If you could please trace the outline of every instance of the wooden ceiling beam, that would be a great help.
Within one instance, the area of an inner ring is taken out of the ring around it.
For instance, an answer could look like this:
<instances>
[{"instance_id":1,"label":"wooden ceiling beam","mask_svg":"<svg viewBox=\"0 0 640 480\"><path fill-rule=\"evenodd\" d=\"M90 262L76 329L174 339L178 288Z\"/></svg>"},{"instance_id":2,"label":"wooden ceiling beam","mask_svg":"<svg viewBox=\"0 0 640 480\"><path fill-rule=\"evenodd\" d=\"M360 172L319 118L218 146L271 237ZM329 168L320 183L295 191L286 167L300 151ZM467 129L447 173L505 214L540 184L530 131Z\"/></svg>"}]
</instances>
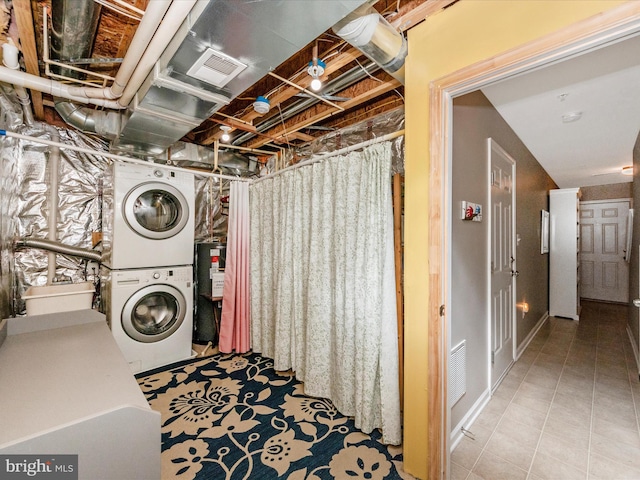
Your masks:
<instances>
[{"instance_id":1,"label":"wooden ceiling beam","mask_svg":"<svg viewBox=\"0 0 640 480\"><path fill-rule=\"evenodd\" d=\"M427 0L396 19L390 21L391 25L397 28L401 31L405 31L423 21L429 16L439 12L444 9L457 2L459 0Z\"/></svg>"},{"instance_id":2,"label":"wooden ceiling beam","mask_svg":"<svg viewBox=\"0 0 640 480\"><path fill-rule=\"evenodd\" d=\"M282 137L286 139L287 135L319 122L333 115L342 113L341 111L323 104L318 104L302 113L297 115L285 122L284 128L280 125L264 133L268 136L278 138ZM350 100L341 103L341 106L346 110L352 109L377 97L385 94L401 86L400 82L394 79L386 82L378 82L370 78L366 79L340 93L346 96L352 96ZM257 148L270 142L265 137L253 139L244 146L250 148Z\"/></svg>"},{"instance_id":3,"label":"wooden ceiling beam","mask_svg":"<svg viewBox=\"0 0 640 480\"><path fill-rule=\"evenodd\" d=\"M32 9L30 0L13 0L13 6L15 15L20 39L20 46L24 59L27 73L39 76L38 54L36 44ZM31 101L33 106L35 118L40 121L45 120L44 110L41 91L31 90Z\"/></svg>"}]
</instances>

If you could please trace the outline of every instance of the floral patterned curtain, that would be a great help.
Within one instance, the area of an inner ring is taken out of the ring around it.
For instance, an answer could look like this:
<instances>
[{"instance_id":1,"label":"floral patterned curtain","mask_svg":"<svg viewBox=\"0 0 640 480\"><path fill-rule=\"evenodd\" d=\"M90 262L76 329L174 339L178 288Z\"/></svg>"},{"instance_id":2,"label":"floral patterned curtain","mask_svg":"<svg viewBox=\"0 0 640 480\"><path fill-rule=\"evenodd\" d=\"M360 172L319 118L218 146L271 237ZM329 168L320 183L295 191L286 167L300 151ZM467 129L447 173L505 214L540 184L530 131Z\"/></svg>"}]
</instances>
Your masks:
<instances>
[{"instance_id":1,"label":"floral patterned curtain","mask_svg":"<svg viewBox=\"0 0 640 480\"><path fill-rule=\"evenodd\" d=\"M294 370L307 395L330 399L342 414L355 417L356 426L366 433L381 427L384 443L399 444L401 439L398 375L398 358L391 188L391 142L372 145L361 151L334 157L254 183L250 186L252 349L274 359L275 370Z\"/></svg>"}]
</instances>

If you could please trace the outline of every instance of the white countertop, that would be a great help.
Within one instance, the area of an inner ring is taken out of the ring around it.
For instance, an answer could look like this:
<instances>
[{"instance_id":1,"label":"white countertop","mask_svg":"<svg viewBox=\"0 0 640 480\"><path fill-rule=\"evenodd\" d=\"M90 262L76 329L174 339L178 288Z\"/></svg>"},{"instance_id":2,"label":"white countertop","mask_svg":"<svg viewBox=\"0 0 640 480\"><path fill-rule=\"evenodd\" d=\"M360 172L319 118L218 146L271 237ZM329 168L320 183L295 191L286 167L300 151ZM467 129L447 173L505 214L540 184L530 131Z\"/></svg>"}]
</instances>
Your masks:
<instances>
[{"instance_id":1,"label":"white countertop","mask_svg":"<svg viewBox=\"0 0 640 480\"><path fill-rule=\"evenodd\" d=\"M105 316L91 309L74 312L5 319L7 339L0 346L0 445L33 435L128 405L150 409L148 404L106 324Z\"/></svg>"}]
</instances>

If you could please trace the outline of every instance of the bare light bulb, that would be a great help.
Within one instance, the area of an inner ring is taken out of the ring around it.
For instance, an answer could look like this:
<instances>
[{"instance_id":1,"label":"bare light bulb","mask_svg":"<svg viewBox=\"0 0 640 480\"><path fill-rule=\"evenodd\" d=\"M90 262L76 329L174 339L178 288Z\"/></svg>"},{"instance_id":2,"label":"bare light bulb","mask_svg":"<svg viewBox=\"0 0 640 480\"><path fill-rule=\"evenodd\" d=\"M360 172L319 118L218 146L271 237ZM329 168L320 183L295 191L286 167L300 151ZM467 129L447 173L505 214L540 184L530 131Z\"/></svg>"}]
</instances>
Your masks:
<instances>
[{"instance_id":1,"label":"bare light bulb","mask_svg":"<svg viewBox=\"0 0 640 480\"><path fill-rule=\"evenodd\" d=\"M231 127L224 125L223 125L219 128L224 132L223 135L221 137L221 141L225 142L229 142L230 141L230 137L229 132L231 128Z\"/></svg>"},{"instance_id":2,"label":"bare light bulb","mask_svg":"<svg viewBox=\"0 0 640 480\"><path fill-rule=\"evenodd\" d=\"M322 85L320 78L324 73L326 65L325 63L317 58L317 52L314 47L314 60L310 62L308 67L307 72L312 78L312 80L310 84L310 88L314 91L318 91L321 89Z\"/></svg>"},{"instance_id":3,"label":"bare light bulb","mask_svg":"<svg viewBox=\"0 0 640 480\"><path fill-rule=\"evenodd\" d=\"M314 91L318 91L321 89L322 85L322 83L320 79L318 78L313 78L313 79L310 84L310 88Z\"/></svg>"}]
</instances>

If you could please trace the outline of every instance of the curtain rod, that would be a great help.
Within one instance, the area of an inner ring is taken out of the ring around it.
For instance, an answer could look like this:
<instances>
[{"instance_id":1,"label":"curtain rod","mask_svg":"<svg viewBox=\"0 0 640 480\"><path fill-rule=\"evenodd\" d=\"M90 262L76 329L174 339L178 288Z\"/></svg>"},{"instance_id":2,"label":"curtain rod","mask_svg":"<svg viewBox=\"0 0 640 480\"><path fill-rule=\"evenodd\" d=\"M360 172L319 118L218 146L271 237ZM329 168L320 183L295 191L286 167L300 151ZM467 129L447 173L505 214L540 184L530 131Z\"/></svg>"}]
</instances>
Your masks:
<instances>
[{"instance_id":1,"label":"curtain rod","mask_svg":"<svg viewBox=\"0 0 640 480\"><path fill-rule=\"evenodd\" d=\"M275 176L285 172L286 171L295 169L299 167L310 165L318 162L330 157L350 152L357 149L364 148L370 145L384 141L393 139L398 137L404 135L405 131L404 129L392 133L356 144L331 152L322 155L287 167L259 178L252 180L252 184Z\"/></svg>"},{"instance_id":2,"label":"curtain rod","mask_svg":"<svg viewBox=\"0 0 640 480\"><path fill-rule=\"evenodd\" d=\"M248 178L198 171L181 167L165 165L105 152L101 152L81 147L29 136L16 133L0 129L0 136L3 136L27 140L51 146L108 158L120 161L149 166L153 165L159 168L181 171L201 176L225 179L233 181L240 181L251 182L252 180Z\"/></svg>"}]
</instances>

